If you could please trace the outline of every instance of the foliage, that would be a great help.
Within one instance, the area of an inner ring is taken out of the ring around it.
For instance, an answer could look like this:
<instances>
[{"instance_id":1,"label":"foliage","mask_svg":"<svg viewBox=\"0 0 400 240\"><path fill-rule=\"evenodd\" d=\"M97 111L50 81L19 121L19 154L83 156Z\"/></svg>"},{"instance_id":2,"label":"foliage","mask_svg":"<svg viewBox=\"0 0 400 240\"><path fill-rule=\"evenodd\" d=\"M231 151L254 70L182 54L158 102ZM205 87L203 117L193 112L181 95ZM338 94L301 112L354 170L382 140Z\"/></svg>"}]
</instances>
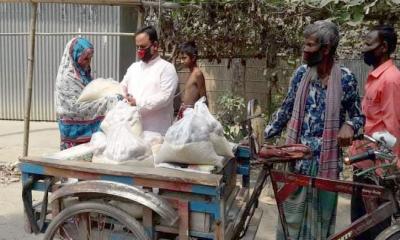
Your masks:
<instances>
[{"instance_id":1,"label":"foliage","mask_svg":"<svg viewBox=\"0 0 400 240\"><path fill-rule=\"evenodd\" d=\"M381 22L397 23L400 15L400 0L171 0L170 2L180 3L181 7L173 9L164 9L159 20L162 48L167 52L172 52L180 42L191 40L196 40L201 56L211 60L225 58L267 57L267 65L274 66L277 54L299 55L301 53L302 33L304 26L315 20L322 19L330 19L340 25L343 34L340 54L347 56L352 54L360 41L360 35L364 33L370 24ZM148 11L148 20L157 20L157 8L152 11Z\"/></svg>"},{"instance_id":2,"label":"foliage","mask_svg":"<svg viewBox=\"0 0 400 240\"><path fill-rule=\"evenodd\" d=\"M218 98L217 102L218 108L217 113L217 118L220 122L224 128L224 133L228 140L235 142L237 142L242 139L247 134L243 132L242 124L245 118L245 109L246 111L245 99L241 97L235 96L231 93L225 93Z\"/></svg>"}]
</instances>

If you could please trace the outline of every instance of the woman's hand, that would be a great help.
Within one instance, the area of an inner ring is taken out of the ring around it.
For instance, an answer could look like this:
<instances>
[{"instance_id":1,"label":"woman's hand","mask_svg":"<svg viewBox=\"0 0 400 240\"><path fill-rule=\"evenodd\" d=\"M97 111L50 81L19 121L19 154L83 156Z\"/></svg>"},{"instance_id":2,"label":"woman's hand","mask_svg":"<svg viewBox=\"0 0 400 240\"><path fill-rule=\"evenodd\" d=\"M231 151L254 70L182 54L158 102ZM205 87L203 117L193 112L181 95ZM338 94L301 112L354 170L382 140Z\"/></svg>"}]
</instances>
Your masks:
<instances>
[{"instance_id":1,"label":"woman's hand","mask_svg":"<svg viewBox=\"0 0 400 240\"><path fill-rule=\"evenodd\" d=\"M132 95L128 94L127 95L125 98L130 105L132 106L136 106L136 100Z\"/></svg>"}]
</instances>

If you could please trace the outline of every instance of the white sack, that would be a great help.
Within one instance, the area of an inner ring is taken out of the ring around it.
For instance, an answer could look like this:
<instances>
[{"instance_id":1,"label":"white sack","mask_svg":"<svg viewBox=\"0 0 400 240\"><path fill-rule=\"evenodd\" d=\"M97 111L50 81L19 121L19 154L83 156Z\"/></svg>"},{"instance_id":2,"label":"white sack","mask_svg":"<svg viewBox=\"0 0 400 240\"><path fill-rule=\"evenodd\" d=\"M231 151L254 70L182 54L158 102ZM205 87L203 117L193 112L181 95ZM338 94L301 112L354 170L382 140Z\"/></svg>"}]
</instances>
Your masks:
<instances>
[{"instance_id":1,"label":"white sack","mask_svg":"<svg viewBox=\"0 0 400 240\"><path fill-rule=\"evenodd\" d=\"M143 138L145 142L151 146L151 151L152 149L153 156L156 156L158 153L160 149L163 142L164 142L164 138L160 133L151 131L144 131L143 134Z\"/></svg>"},{"instance_id":2,"label":"white sack","mask_svg":"<svg viewBox=\"0 0 400 240\"><path fill-rule=\"evenodd\" d=\"M179 163L192 164L211 165L215 166L222 167L222 162L224 158L222 156L218 156L213 149L213 144L209 141L205 141L190 143L179 145L172 144L165 141L158 152L155 156L155 164L166 163Z\"/></svg>"},{"instance_id":3,"label":"white sack","mask_svg":"<svg viewBox=\"0 0 400 240\"><path fill-rule=\"evenodd\" d=\"M105 117L100 126L100 127L107 136L110 128L114 126L120 125L127 122L128 123L133 134L138 137L142 135L143 130L142 129L142 125L140 121L140 115L136 107L132 106L125 102L121 101L116 104L116 106L107 113Z\"/></svg>"},{"instance_id":4,"label":"white sack","mask_svg":"<svg viewBox=\"0 0 400 240\"><path fill-rule=\"evenodd\" d=\"M120 164L126 161L134 160L138 161L146 159L151 156L151 152L150 148L143 140L136 136L132 133L129 126L125 123L110 128L106 138L107 144L103 154L106 160L110 160L110 163Z\"/></svg>"},{"instance_id":5,"label":"white sack","mask_svg":"<svg viewBox=\"0 0 400 240\"><path fill-rule=\"evenodd\" d=\"M213 115L209 112L208 108L204 102L204 100L200 99L195 105L195 110L198 115L201 115L205 122L208 124L210 133L209 138L210 136L210 141L212 142L214 149L217 154L218 155L226 157L233 158L234 156L231 144L228 141L225 137L223 128L220 122L215 119Z\"/></svg>"},{"instance_id":6,"label":"white sack","mask_svg":"<svg viewBox=\"0 0 400 240\"><path fill-rule=\"evenodd\" d=\"M155 163L157 164L165 162L170 162L190 164L202 164L218 166L222 166L223 157L217 155L210 137L210 133L214 132L218 132L219 122L212 118L211 118L204 113L205 109L210 115L206 106L205 107L204 99L197 101L193 110L189 109L185 111L184 117L172 125L168 130L165 136L164 142L161 147L157 155L155 155Z\"/></svg>"},{"instance_id":7,"label":"white sack","mask_svg":"<svg viewBox=\"0 0 400 240\"><path fill-rule=\"evenodd\" d=\"M91 138L90 144L93 148L94 149L94 153L95 155L100 154L102 154L106 147L107 141L106 136L103 132L99 131L95 133L94 133Z\"/></svg>"},{"instance_id":8,"label":"white sack","mask_svg":"<svg viewBox=\"0 0 400 240\"><path fill-rule=\"evenodd\" d=\"M91 102L104 97L108 96L112 96L118 94L123 95L123 91L122 88L118 82L110 78L106 79L102 78L98 78L93 80L86 86L85 87L80 96L78 99L78 102Z\"/></svg>"},{"instance_id":9,"label":"white sack","mask_svg":"<svg viewBox=\"0 0 400 240\"><path fill-rule=\"evenodd\" d=\"M234 157L233 148L233 144L232 144L223 136L221 136L213 132L213 133L210 134L210 140L212 143L215 151L218 155L230 158L232 158Z\"/></svg>"}]
</instances>

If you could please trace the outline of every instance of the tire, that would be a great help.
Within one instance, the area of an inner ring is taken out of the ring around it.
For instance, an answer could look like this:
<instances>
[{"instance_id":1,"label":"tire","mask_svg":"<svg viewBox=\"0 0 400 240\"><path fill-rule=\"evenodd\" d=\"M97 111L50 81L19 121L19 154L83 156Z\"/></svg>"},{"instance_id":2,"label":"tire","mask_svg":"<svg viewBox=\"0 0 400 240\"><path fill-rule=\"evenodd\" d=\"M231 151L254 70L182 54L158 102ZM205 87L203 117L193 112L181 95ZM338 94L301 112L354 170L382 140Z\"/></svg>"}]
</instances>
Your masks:
<instances>
[{"instance_id":1,"label":"tire","mask_svg":"<svg viewBox=\"0 0 400 240\"><path fill-rule=\"evenodd\" d=\"M110 231L116 231L123 232L123 234L129 234L127 239L148 240L150 239L145 233L143 226L135 219L118 208L103 203L89 202L82 203L79 203L66 208L57 215L51 222L46 231L43 240L64 239L65 235L69 235L65 238L70 239L81 238L80 228L86 229L86 235L85 239L95 240L100 239L96 234L96 231L101 233L105 230L110 236ZM78 216L86 216L83 214L98 214L108 220L112 219L110 224L98 217L97 226L101 225L99 230L93 230L94 234L91 229L95 222L90 224L90 231L87 230L88 226L87 225L81 226L81 220ZM67 228L72 225L78 231L73 231ZM105 224L112 225L111 229L107 228ZM60 235L60 238L54 238L56 234ZM59 233L58 229L62 229L63 234ZM120 223L123 225L113 225L116 223ZM101 237L101 239L111 239L107 238ZM129 233L125 231L129 229Z\"/></svg>"},{"instance_id":2,"label":"tire","mask_svg":"<svg viewBox=\"0 0 400 240\"><path fill-rule=\"evenodd\" d=\"M399 240L400 238L400 226L398 223L387 228L377 236L375 240Z\"/></svg>"}]
</instances>

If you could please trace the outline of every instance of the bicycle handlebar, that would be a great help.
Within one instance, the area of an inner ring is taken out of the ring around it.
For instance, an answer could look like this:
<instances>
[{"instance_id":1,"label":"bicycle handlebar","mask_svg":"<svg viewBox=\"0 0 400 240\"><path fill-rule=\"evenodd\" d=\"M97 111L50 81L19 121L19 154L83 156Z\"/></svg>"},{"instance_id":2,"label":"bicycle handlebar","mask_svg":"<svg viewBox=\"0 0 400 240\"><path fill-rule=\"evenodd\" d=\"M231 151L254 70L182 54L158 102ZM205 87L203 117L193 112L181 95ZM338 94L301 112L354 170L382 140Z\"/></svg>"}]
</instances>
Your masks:
<instances>
[{"instance_id":1,"label":"bicycle handlebar","mask_svg":"<svg viewBox=\"0 0 400 240\"><path fill-rule=\"evenodd\" d=\"M367 150L369 151L353 156L344 158L344 163L347 165L349 165L362 161L369 159L367 160L375 160L376 158L376 152L373 150Z\"/></svg>"}]
</instances>

